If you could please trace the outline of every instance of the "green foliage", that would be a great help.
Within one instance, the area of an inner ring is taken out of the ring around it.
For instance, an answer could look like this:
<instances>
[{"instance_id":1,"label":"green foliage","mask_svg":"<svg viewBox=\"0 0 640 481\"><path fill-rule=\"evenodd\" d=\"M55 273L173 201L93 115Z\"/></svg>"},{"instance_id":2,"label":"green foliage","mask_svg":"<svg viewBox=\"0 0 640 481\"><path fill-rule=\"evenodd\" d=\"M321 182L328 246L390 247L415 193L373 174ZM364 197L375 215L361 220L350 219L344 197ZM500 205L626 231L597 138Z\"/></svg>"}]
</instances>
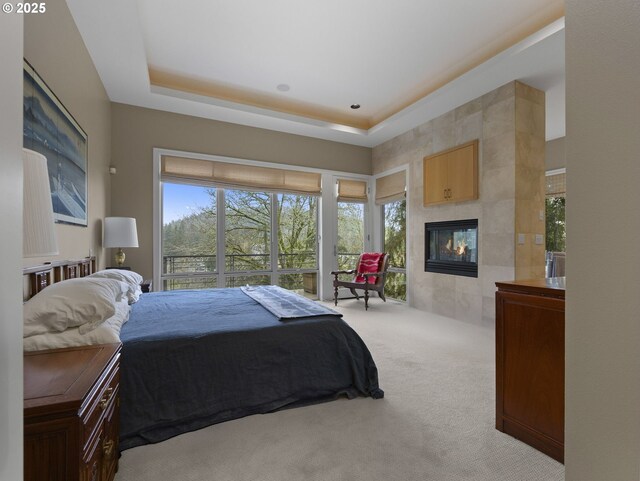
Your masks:
<instances>
[{"instance_id":1,"label":"green foliage","mask_svg":"<svg viewBox=\"0 0 640 481\"><path fill-rule=\"evenodd\" d=\"M390 263L390 268L406 268L406 200L403 200L392 202L383 206L384 226L384 250L389 255ZM402 300L406 300L406 274L401 272L389 272L385 284L385 295L391 298Z\"/></svg>"},{"instance_id":2,"label":"green foliage","mask_svg":"<svg viewBox=\"0 0 640 481\"><path fill-rule=\"evenodd\" d=\"M354 269L359 255L364 250L364 205L359 203L339 202L337 207L338 237L337 249L338 255L338 270L344 270Z\"/></svg>"},{"instance_id":3,"label":"green foliage","mask_svg":"<svg viewBox=\"0 0 640 481\"><path fill-rule=\"evenodd\" d=\"M229 271L270 270L271 232L271 200L269 194L261 192L252 192L236 190L225 190L225 269Z\"/></svg>"},{"instance_id":4,"label":"green foliage","mask_svg":"<svg viewBox=\"0 0 640 481\"><path fill-rule=\"evenodd\" d=\"M317 239L318 197L288 194L279 194L278 199L278 249L279 253L278 268L285 269L317 268Z\"/></svg>"},{"instance_id":5,"label":"green foliage","mask_svg":"<svg viewBox=\"0 0 640 481\"><path fill-rule=\"evenodd\" d=\"M547 197L545 201L546 221L546 250L556 252L565 252L566 246L566 230L565 213L566 201L565 197Z\"/></svg>"},{"instance_id":6,"label":"green foliage","mask_svg":"<svg viewBox=\"0 0 640 481\"><path fill-rule=\"evenodd\" d=\"M260 270L270 270L271 232L271 194L236 190L225 190L225 272ZM165 258L165 273L215 271L217 238L216 215L216 189L209 189L210 204L198 212L163 225L163 254ZM317 221L318 199L313 196L286 194L278 194L278 241L279 255L278 268L283 269L317 269Z\"/></svg>"},{"instance_id":7,"label":"green foliage","mask_svg":"<svg viewBox=\"0 0 640 481\"><path fill-rule=\"evenodd\" d=\"M167 273L215 271L216 263L216 213L214 196L213 205L198 212L170 222L163 226L163 251L164 263L163 270Z\"/></svg>"},{"instance_id":8,"label":"green foliage","mask_svg":"<svg viewBox=\"0 0 640 481\"><path fill-rule=\"evenodd\" d=\"M235 190L225 190L225 272L260 270L270 270L271 234L271 196L266 193ZM210 203L198 212L163 225L163 254L165 258L165 273L214 272L216 267L217 222L216 189L208 189ZM290 194L277 194L278 250L278 269L318 269L317 244L318 197ZM352 269L364 246L364 208L362 204L340 202L338 206L338 264L340 269ZM390 255L391 266L401 268L405 267L406 204L404 200L385 206L385 249ZM315 286L311 287L312 276L300 274L282 274L278 284L291 289L304 290L309 293L317 291ZM404 273L390 273L387 283L387 296L398 299L406 299L406 277ZM216 287L213 278L171 279L166 288L189 288ZM269 275L241 275L227 277L226 284L230 286L270 283Z\"/></svg>"},{"instance_id":9,"label":"green foliage","mask_svg":"<svg viewBox=\"0 0 640 481\"><path fill-rule=\"evenodd\" d=\"M401 200L384 205L384 250L390 255L390 267L404 268L406 263L406 200Z\"/></svg>"}]
</instances>

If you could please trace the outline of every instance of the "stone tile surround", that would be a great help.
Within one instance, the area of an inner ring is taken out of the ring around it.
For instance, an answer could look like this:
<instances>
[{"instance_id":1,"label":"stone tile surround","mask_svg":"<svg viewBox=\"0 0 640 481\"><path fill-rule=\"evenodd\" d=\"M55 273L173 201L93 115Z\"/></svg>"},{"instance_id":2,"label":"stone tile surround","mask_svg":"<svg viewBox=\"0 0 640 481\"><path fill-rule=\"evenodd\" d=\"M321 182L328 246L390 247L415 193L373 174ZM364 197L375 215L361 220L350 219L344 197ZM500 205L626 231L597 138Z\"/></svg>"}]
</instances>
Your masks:
<instances>
[{"instance_id":1,"label":"stone tile surround","mask_svg":"<svg viewBox=\"0 0 640 481\"><path fill-rule=\"evenodd\" d=\"M377 174L402 165L409 165L407 234L409 245L408 297L413 307L473 323L493 325L495 317L495 281L538 276L540 264L544 273L544 245L540 256L539 247L532 245L535 232L544 234L544 222L538 220L538 210L544 206L544 93L518 82L511 82L501 87L375 147L373 151L373 172ZM423 207L423 157L479 138L479 200L426 207ZM479 278L474 278L424 272L424 222L477 218L479 223ZM527 236L527 245L516 245L516 224ZM516 278L516 268L521 271Z\"/></svg>"}]
</instances>

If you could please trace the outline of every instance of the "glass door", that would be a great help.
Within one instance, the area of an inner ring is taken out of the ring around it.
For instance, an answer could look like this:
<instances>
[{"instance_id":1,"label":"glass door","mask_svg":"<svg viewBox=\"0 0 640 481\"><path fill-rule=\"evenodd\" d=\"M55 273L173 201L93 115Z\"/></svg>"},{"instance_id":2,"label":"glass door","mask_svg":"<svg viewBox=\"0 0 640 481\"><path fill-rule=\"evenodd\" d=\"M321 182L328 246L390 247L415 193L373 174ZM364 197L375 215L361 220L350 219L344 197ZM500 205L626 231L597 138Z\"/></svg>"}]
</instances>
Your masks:
<instances>
[{"instance_id":1,"label":"glass door","mask_svg":"<svg viewBox=\"0 0 640 481\"><path fill-rule=\"evenodd\" d=\"M389 257L389 266L387 276L385 283L385 296L394 299L406 301L406 199L402 199L382 205L383 235L383 251L387 253Z\"/></svg>"},{"instance_id":2,"label":"glass door","mask_svg":"<svg viewBox=\"0 0 640 481\"><path fill-rule=\"evenodd\" d=\"M278 270L277 283L280 286L312 299L318 299L318 210L319 198L315 196L294 194L278 194L276 198Z\"/></svg>"},{"instance_id":3,"label":"glass door","mask_svg":"<svg viewBox=\"0 0 640 481\"><path fill-rule=\"evenodd\" d=\"M338 270L351 270L356 268L358 259L360 255L365 249L365 204L350 202L337 202L337 242L335 251ZM338 298L354 297L347 289L339 288ZM354 275L342 274L338 277L342 280L352 280Z\"/></svg>"},{"instance_id":4,"label":"glass door","mask_svg":"<svg viewBox=\"0 0 640 481\"><path fill-rule=\"evenodd\" d=\"M204 186L164 182L162 188L162 288L163 290L208 288L217 286L217 247L216 243L217 223L216 189Z\"/></svg>"},{"instance_id":5,"label":"glass door","mask_svg":"<svg viewBox=\"0 0 640 481\"><path fill-rule=\"evenodd\" d=\"M224 189L224 230L225 260L224 264L225 280L225 287L237 287L245 285L271 285L271 246L272 224L271 220L272 210L271 194L265 193L240 190L230 190Z\"/></svg>"}]
</instances>

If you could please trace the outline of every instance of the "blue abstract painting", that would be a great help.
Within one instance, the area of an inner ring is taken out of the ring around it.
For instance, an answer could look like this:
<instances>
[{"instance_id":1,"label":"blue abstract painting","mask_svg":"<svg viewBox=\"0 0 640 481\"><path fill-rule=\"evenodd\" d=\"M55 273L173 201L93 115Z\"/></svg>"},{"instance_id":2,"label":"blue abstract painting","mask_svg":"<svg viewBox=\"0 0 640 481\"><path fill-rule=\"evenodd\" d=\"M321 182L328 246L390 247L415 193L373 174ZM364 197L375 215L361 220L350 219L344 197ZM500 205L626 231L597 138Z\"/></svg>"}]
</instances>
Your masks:
<instances>
[{"instance_id":1,"label":"blue abstract painting","mask_svg":"<svg viewBox=\"0 0 640 481\"><path fill-rule=\"evenodd\" d=\"M29 63L25 61L24 68L23 108L24 112L23 147L43 154L47 160L55 222L87 226L87 200L88 196L87 175L88 140L87 135Z\"/></svg>"}]
</instances>

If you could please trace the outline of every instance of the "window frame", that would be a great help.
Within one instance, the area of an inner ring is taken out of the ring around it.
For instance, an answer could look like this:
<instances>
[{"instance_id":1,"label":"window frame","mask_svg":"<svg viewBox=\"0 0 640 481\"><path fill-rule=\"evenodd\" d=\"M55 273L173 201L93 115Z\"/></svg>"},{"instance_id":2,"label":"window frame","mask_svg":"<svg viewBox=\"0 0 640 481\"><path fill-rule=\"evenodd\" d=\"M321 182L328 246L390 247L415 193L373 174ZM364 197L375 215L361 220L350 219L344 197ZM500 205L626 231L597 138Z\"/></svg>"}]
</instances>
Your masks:
<instances>
[{"instance_id":1,"label":"window frame","mask_svg":"<svg viewBox=\"0 0 640 481\"><path fill-rule=\"evenodd\" d=\"M371 249L373 244L372 237L371 204L373 200L371 193L371 176L369 175L290 165L287 164L285 169L321 173L322 193L318 198L317 217L317 269L297 269L277 270L277 256L271 271L256 271L255 274L270 273L272 284L278 284L278 275L313 272L317 274L318 299L329 299L332 295L331 278L330 271L335 269L337 258L331 255L336 240L336 186L335 179L340 178L363 180L367 182L369 194L369 201L365 206L365 250ZM153 282L162 290L162 195L161 158L165 155L264 167L269 167L282 169L285 165L278 163L241 159L160 148L153 148ZM225 287L225 280L228 273L224 272L224 226L217 228L217 287ZM214 183L185 181L181 183L216 187L219 196L225 187ZM218 219L224 219L224 200L217 196ZM201 277L212 277L212 273L202 273ZM272 234L272 243L277 243L277 237ZM272 224L277 221L276 216L272 214ZM277 255L277 244L275 251L272 247L272 255ZM272 190L272 200L278 192ZM169 181L179 183L177 179L171 178ZM253 270L245 274L254 274Z\"/></svg>"},{"instance_id":2,"label":"window frame","mask_svg":"<svg viewBox=\"0 0 640 481\"><path fill-rule=\"evenodd\" d=\"M372 176L371 181L372 198L371 202L374 207L373 226L373 232L374 236L373 241L374 249L381 252L384 250L384 204L375 205L375 193L376 179L390 175L401 171L405 171L405 176L406 192L405 196L406 206L405 219L410 219L411 207L410 196L412 184L411 176L409 174L409 164L402 164L402 165L380 172ZM412 226L407 220L405 228L405 269L388 267L390 272L399 272L405 274L406 286L406 298L404 301L397 299L393 299L398 302L402 302L411 305L412 293L410 283L412 269L412 265L408 260L408 254L410 251L410 242L412 231Z\"/></svg>"}]
</instances>

